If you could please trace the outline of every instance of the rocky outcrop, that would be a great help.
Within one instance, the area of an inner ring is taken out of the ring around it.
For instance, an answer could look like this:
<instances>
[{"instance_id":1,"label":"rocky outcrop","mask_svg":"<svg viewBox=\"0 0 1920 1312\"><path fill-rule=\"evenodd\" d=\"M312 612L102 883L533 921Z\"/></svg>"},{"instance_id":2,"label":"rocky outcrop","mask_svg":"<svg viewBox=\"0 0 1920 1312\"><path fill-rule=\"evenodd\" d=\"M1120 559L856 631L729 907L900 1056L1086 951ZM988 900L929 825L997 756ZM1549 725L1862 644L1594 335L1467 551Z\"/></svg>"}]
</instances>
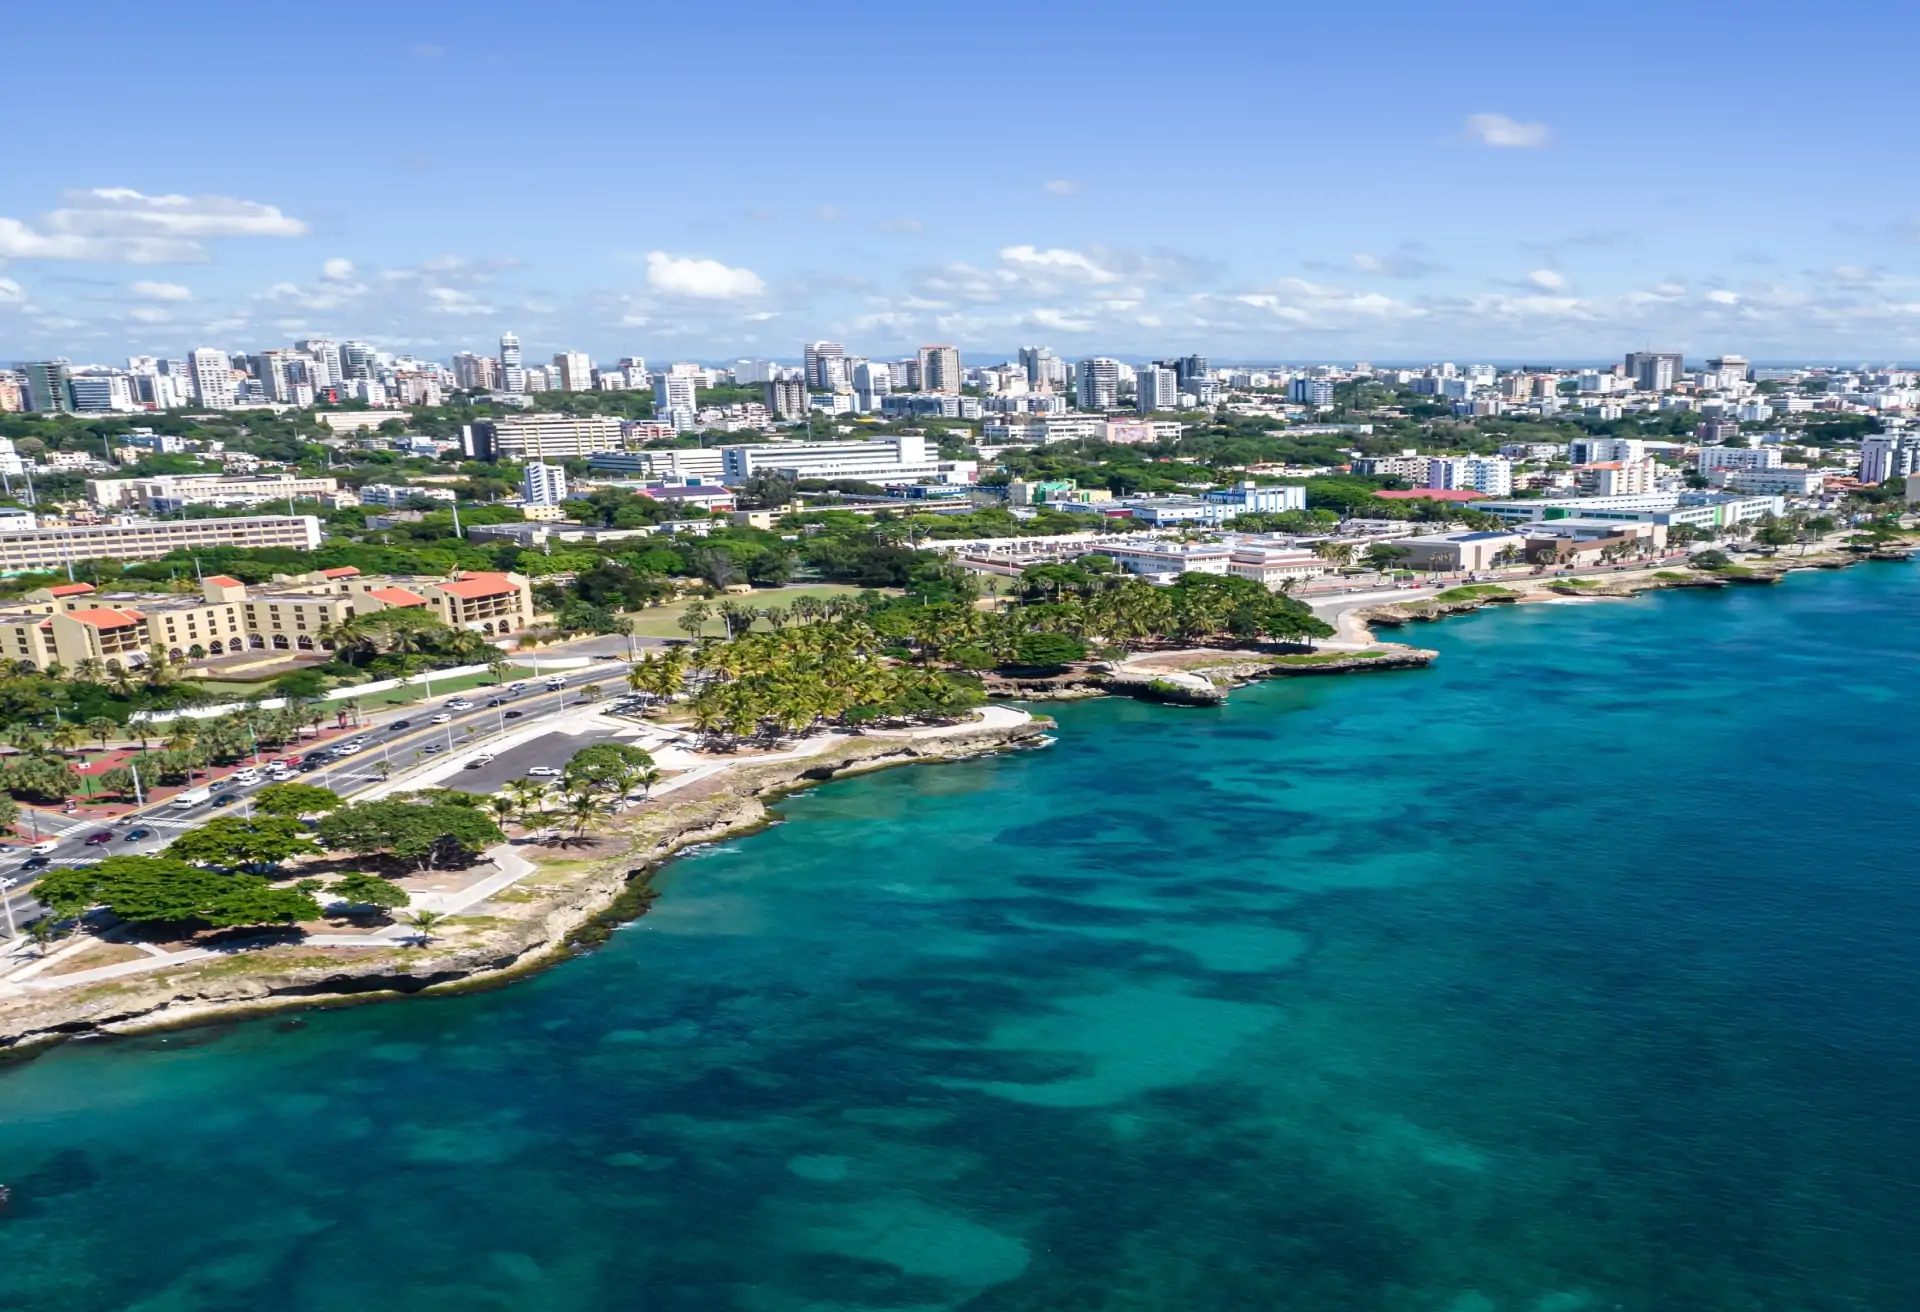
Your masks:
<instances>
[{"instance_id":1,"label":"rocky outcrop","mask_svg":"<svg viewBox=\"0 0 1920 1312\"><path fill-rule=\"evenodd\" d=\"M683 848L764 826L769 799L845 774L907 764L961 759L1046 742L1051 722L1037 717L1021 724L925 737L873 733L844 740L811 757L762 765L744 764L682 794L670 794L621 821L614 835L622 851L556 878L537 873L513 886L512 916L489 917L485 925L424 947L329 949L291 944L65 990L31 990L0 1001L0 1048L22 1047L81 1035L141 1027L182 1024L291 1006L336 1005L467 987L494 987L599 943L613 924L643 913L652 896L651 879L664 861Z\"/></svg>"}]
</instances>

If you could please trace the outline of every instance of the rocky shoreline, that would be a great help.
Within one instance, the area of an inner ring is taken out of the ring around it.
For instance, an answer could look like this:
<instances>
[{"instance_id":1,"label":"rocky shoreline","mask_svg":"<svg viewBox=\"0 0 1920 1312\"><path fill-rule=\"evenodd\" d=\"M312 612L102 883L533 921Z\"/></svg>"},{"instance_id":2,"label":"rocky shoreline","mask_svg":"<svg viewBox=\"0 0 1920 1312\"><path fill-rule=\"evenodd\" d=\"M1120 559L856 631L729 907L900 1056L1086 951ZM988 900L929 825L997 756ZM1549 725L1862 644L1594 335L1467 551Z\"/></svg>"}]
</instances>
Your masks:
<instances>
[{"instance_id":1,"label":"rocky shoreline","mask_svg":"<svg viewBox=\"0 0 1920 1312\"><path fill-rule=\"evenodd\" d=\"M0 1051L22 1051L76 1037L199 1024L270 1012L498 986L557 963L602 941L615 925L644 913L653 896L652 879L669 858L688 847L751 831L769 823L768 807L780 797L837 777L899 765L953 761L1046 743L1053 722L1037 716L1015 726L986 726L934 736L874 733L844 739L809 757L761 764L746 762L681 794L672 794L617 821L587 860L551 862L485 904L495 915L451 918L445 938L421 947L334 949L288 944L66 991L40 991L0 1000Z\"/></svg>"}]
</instances>

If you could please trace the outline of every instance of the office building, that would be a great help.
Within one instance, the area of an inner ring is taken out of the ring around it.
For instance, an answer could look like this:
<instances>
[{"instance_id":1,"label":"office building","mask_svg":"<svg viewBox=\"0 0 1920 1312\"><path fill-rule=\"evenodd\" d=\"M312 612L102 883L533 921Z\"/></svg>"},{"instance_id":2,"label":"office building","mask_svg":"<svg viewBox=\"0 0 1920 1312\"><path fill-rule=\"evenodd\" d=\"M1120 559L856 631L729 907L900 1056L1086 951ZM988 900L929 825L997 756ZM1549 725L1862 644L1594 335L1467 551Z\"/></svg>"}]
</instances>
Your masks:
<instances>
[{"instance_id":1,"label":"office building","mask_svg":"<svg viewBox=\"0 0 1920 1312\"><path fill-rule=\"evenodd\" d=\"M1231 508L1231 514L1257 513L1274 514L1306 510L1306 487L1300 484L1258 484L1249 480L1243 480L1228 488L1211 490L1203 494L1203 500Z\"/></svg>"},{"instance_id":2,"label":"office building","mask_svg":"<svg viewBox=\"0 0 1920 1312\"><path fill-rule=\"evenodd\" d=\"M563 467L533 460L525 466L522 485L522 496L526 506L558 506L566 500L568 489L567 477Z\"/></svg>"},{"instance_id":3,"label":"office building","mask_svg":"<svg viewBox=\"0 0 1920 1312\"><path fill-rule=\"evenodd\" d=\"M1289 386L1289 401L1319 409L1332 407L1334 391L1332 382L1325 379L1302 377L1293 379ZM1434 381L1437 389L1438 380L1425 380L1415 379L1415 391L1419 390L1417 384L1423 381Z\"/></svg>"},{"instance_id":4,"label":"office building","mask_svg":"<svg viewBox=\"0 0 1920 1312\"><path fill-rule=\"evenodd\" d=\"M72 411L78 413L132 413L141 409L133 397L130 374L88 372L71 374L67 382Z\"/></svg>"},{"instance_id":5,"label":"office building","mask_svg":"<svg viewBox=\"0 0 1920 1312\"><path fill-rule=\"evenodd\" d=\"M590 469L596 472L668 482L700 483L721 481L725 473L725 458L722 447L705 448L672 448L659 450L614 452L591 456L588 461Z\"/></svg>"},{"instance_id":6,"label":"office building","mask_svg":"<svg viewBox=\"0 0 1920 1312\"><path fill-rule=\"evenodd\" d=\"M803 353L803 370L805 386L811 390L829 390L845 378L842 372L837 379L835 374L841 367L834 362L844 362L845 350L839 342L816 341L805 346Z\"/></svg>"},{"instance_id":7,"label":"office building","mask_svg":"<svg viewBox=\"0 0 1920 1312\"><path fill-rule=\"evenodd\" d=\"M24 385L26 410L42 414L66 413L72 409L69 387L70 368L65 360L39 362L27 362L17 366Z\"/></svg>"},{"instance_id":8,"label":"office building","mask_svg":"<svg viewBox=\"0 0 1920 1312\"><path fill-rule=\"evenodd\" d=\"M867 441L743 445L723 447L725 480L740 483L767 469L795 479L843 479L895 485L924 482L969 483L977 482L977 462L969 460L942 460L921 434L906 434Z\"/></svg>"},{"instance_id":9,"label":"office building","mask_svg":"<svg viewBox=\"0 0 1920 1312\"><path fill-rule=\"evenodd\" d=\"M365 484L356 491L362 506L389 508L403 508L416 500L449 504L457 503L457 494L451 489L442 486L420 485Z\"/></svg>"},{"instance_id":10,"label":"office building","mask_svg":"<svg viewBox=\"0 0 1920 1312\"><path fill-rule=\"evenodd\" d=\"M174 550L205 546L226 546L246 548L290 547L302 550L316 550L321 540L319 522L315 516L264 516L171 521L125 520L103 524L14 530L9 524L0 533L0 573L63 571L70 563L91 559L145 560L159 558Z\"/></svg>"},{"instance_id":11,"label":"office building","mask_svg":"<svg viewBox=\"0 0 1920 1312\"><path fill-rule=\"evenodd\" d=\"M564 352L553 357L553 372L557 377L557 390L568 391L592 391L592 361L585 352Z\"/></svg>"},{"instance_id":12,"label":"office building","mask_svg":"<svg viewBox=\"0 0 1920 1312\"><path fill-rule=\"evenodd\" d=\"M516 334L503 332L499 342L500 388L509 393L520 394L527 392L527 376L522 355L521 344Z\"/></svg>"},{"instance_id":13,"label":"office building","mask_svg":"<svg viewBox=\"0 0 1920 1312\"><path fill-rule=\"evenodd\" d=\"M188 365L192 382L194 404L207 409L222 410L234 408L237 400L237 389L230 359L224 350L202 347L189 352Z\"/></svg>"},{"instance_id":14,"label":"office building","mask_svg":"<svg viewBox=\"0 0 1920 1312\"><path fill-rule=\"evenodd\" d=\"M962 391L961 358L957 348L945 345L922 346L918 352L919 376L919 391L957 395Z\"/></svg>"},{"instance_id":15,"label":"office building","mask_svg":"<svg viewBox=\"0 0 1920 1312\"><path fill-rule=\"evenodd\" d=\"M311 383L317 389L339 386L345 379L339 343L326 339L307 339L295 342L296 349L311 359Z\"/></svg>"},{"instance_id":16,"label":"office building","mask_svg":"<svg viewBox=\"0 0 1920 1312\"><path fill-rule=\"evenodd\" d=\"M1118 403L1120 372L1119 362L1109 358L1097 357L1080 360L1076 370L1075 399L1077 408L1083 411L1099 411L1115 408Z\"/></svg>"},{"instance_id":17,"label":"office building","mask_svg":"<svg viewBox=\"0 0 1920 1312\"><path fill-rule=\"evenodd\" d=\"M1825 490L1825 473L1818 469L1774 468L1730 468L1716 469L1707 475L1710 485L1733 492L1807 497L1820 495Z\"/></svg>"},{"instance_id":18,"label":"office building","mask_svg":"<svg viewBox=\"0 0 1920 1312\"><path fill-rule=\"evenodd\" d=\"M1571 439L1568 450L1569 463L1577 466L1596 463L1637 461L1645 456L1645 440L1601 437Z\"/></svg>"},{"instance_id":19,"label":"office building","mask_svg":"<svg viewBox=\"0 0 1920 1312\"><path fill-rule=\"evenodd\" d=\"M130 510L158 514L174 513L194 504L226 508L298 499L316 500L337 491L337 481L330 477L309 477L290 474L244 476L208 475L169 475L130 479L91 479L86 482L89 502L102 511Z\"/></svg>"},{"instance_id":20,"label":"office building","mask_svg":"<svg viewBox=\"0 0 1920 1312\"><path fill-rule=\"evenodd\" d=\"M1683 356L1679 353L1653 352L1631 352L1626 354L1624 362L1626 375L1639 390L1660 392L1669 390L1676 386L1683 372Z\"/></svg>"},{"instance_id":21,"label":"office building","mask_svg":"<svg viewBox=\"0 0 1920 1312\"><path fill-rule=\"evenodd\" d=\"M656 416L672 424L676 432L690 430L694 425L697 406L697 377L690 374L671 371L654 375L654 408Z\"/></svg>"},{"instance_id":22,"label":"office building","mask_svg":"<svg viewBox=\"0 0 1920 1312\"><path fill-rule=\"evenodd\" d=\"M1136 375L1136 409L1142 414L1150 414L1159 411L1171 411L1179 408L1179 395L1181 390L1177 373L1170 368L1155 366L1140 369Z\"/></svg>"},{"instance_id":23,"label":"office building","mask_svg":"<svg viewBox=\"0 0 1920 1312\"><path fill-rule=\"evenodd\" d=\"M862 361L854 367L852 380L860 411L871 413L881 408L885 397L891 393L892 387L891 368L882 362Z\"/></svg>"}]
</instances>

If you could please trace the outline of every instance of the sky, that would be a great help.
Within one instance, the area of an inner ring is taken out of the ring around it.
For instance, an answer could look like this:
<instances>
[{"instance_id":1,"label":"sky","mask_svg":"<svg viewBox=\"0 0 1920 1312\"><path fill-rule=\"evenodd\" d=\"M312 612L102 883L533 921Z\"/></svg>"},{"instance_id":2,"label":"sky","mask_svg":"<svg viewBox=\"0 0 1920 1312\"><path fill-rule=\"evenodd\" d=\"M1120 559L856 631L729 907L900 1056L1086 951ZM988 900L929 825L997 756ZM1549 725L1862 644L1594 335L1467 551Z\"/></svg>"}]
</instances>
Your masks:
<instances>
[{"instance_id":1,"label":"sky","mask_svg":"<svg viewBox=\"0 0 1920 1312\"><path fill-rule=\"evenodd\" d=\"M469 0L275 19L253 4L198 0L179 6L66 0L0 10L0 116L10 143L0 178L0 360L262 349L310 336L350 337L441 360L518 332L530 361L575 348L601 359L794 359L813 338L879 357L943 342L982 362L1030 345L1131 359L1197 352L1226 361L1597 361L1648 348L1776 361L1920 361L1920 186L1910 165L1909 13L1888 3L1611 5L1389 0L1370 5L977 2L966 6L576 3L558 11Z\"/></svg>"}]
</instances>

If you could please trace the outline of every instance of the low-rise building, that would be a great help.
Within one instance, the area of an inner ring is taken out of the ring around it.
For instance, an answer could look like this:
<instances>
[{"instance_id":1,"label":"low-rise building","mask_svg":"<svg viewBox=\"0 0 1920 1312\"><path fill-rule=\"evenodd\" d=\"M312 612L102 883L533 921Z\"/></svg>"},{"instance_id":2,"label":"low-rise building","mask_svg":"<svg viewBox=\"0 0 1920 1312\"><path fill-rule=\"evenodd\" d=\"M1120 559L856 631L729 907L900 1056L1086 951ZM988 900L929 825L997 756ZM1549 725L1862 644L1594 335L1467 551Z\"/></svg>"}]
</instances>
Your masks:
<instances>
[{"instance_id":1,"label":"low-rise building","mask_svg":"<svg viewBox=\"0 0 1920 1312\"><path fill-rule=\"evenodd\" d=\"M413 498L423 498L431 501L452 504L457 502L457 494L451 489L444 487L378 484L366 484L357 491L362 505L391 508L406 506Z\"/></svg>"},{"instance_id":2,"label":"low-rise building","mask_svg":"<svg viewBox=\"0 0 1920 1312\"><path fill-rule=\"evenodd\" d=\"M1263 485L1245 479L1228 488L1210 490L1203 494L1203 499L1229 508L1232 515L1252 513L1281 513L1306 510L1306 487L1300 484L1281 484Z\"/></svg>"},{"instance_id":3,"label":"low-rise building","mask_svg":"<svg viewBox=\"0 0 1920 1312\"><path fill-rule=\"evenodd\" d=\"M1229 573L1233 554L1231 547L1218 543L1181 543L1156 540L1143 543L1118 545L1105 548L1102 553L1112 558L1117 566L1127 572L1152 578L1166 578L1189 572L1225 575Z\"/></svg>"},{"instance_id":4,"label":"low-rise building","mask_svg":"<svg viewBox=\"0 0 1920 1312\"><path fill-rule=\"evenodd\" d=\"M1525 548L1526 539L1517 532L1496 530L1485 530L1404 537L1395 543L1409 553L1403 562L1410 568L1456 572L1486 570L1520 557Z\"/></svg>"},{"instance_id":5,"label":"low-rise building","mask_svg":"<svg viewBox=\"0 0 1920 1312\"><path fill-rule=\"evenodd\" d=\"M1806 497L1819 495L1825 490L1826 472L1816 469L1776 467L1767 468L1756 467L1740 468L1716 468L1707 474L1707 480L1711 486L1734 492Z\"/></svg>"},{"instance_id":6,"label":"low-rise building","mask_svg":"<svg viewBox=\"0 0 1920 1312\"><path fill-rule=\"evenodd\" d=\"M1329 563L1309 550L1295 545L1248 540L1232 545L1229 563L1229 574L1257 582L1273 590L1304 582L1328 572Z\"/></svg>"},{"instance_id":7,"label":"low-rise building","mask_svg":"<svg viewBox=\"0 0 1920 1312\"><path fill-rule=\"evenodd\" d=\"M303 499L319 500L336 492L338 484L332 477L309 477L287 474L235 477L224 474L170 475L131 479L91 479L86 482L89 502L105 511L127 509L156 514L173 513L193 504L224 508Z\"/></svg>"},{"instance_id":8,"label":"low-rise building","mask_svg":"<svg viewBox=\"0 0 1920 1312\"><path fill-rule=\"evenodd\" d=\"M0 523L0 573L46 572L65 569L78 561L94 559L144 560L160 558L173 551L204 546L251 548L290 547L302 550L316 550L322 539L316 516L256 516L187 520L157 521L122 516L99 524L29 527Z\"/></svg>"}]
</instances>

